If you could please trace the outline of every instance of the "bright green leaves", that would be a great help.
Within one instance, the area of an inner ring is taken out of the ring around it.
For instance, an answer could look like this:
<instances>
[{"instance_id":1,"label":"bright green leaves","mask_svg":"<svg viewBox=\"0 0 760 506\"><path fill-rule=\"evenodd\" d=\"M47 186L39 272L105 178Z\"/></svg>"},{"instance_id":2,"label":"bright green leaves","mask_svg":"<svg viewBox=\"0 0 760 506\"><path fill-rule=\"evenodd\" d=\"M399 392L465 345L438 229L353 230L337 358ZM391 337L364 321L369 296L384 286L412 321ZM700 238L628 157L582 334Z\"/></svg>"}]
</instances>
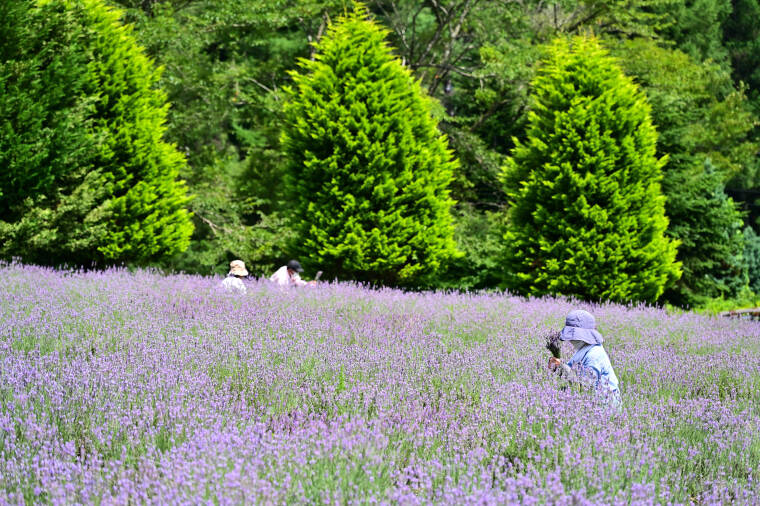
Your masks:
<instances>
[{"instance_id":1,"label":"bright green leaves","mask_svg":"<svg viewBox=\"0 0 760 506\"><path fill-rule=\"evenodd\" d=\"M5 5L36 30L27 29L24 23L15 23L7 29L16 35L0 45L7 57L0 73L0 83L11 84L0 103L3 134L0 138L0 158L8 157L10 169L0 181L4 197L0 203L0 254L5 257L19 256L28 261L43 263L93 264L129 261L140 263L171 255L188 247L192 226L187 208L186 186L176 179L185 159L175 148L162 140L168 106L164 93L156 87L160 73L119 19L120 14L98 0L41 0L36 4L14 0ZM36 186L24 185L24 178L40 181ZM13 106L15 102L30 104L26 111ZM28 128L34 139L17 134ZM19 88L15 83L28 79L29 84ZM13 68L28 68L28 72L14 73Z\"/></svg>"},{"instance_id":2,"label":"bright green leaves","mask_svg":"<svg viewBox=\"0 0 760 506\"><path fill-rule=\"evenodd\" d=\"M431 104L417 82L393 55L385 42L386 32L368 19L365 9L359 7L355 12L336 20L316 47L314 60L300 60L301 72L293 74L294 84L285 107L286 121L283 141L290 163L286 181L292 207L292 223L297 235L293 250L307 266L324 271L327 278L350 279L391 285L418 286L428 283L449 259L456 255L450 211L452 203L448 188L456 164L431 115Z\"/></svg>"},{"instance_id":3,"label":"bright green leaves","mask_svg":"<svg viewBox=\"0 0 760 506\"><path fill-rule=\"evenodd\" d=\"M507 253L507 285L520 293L536 295L563 294L588 299L634 300L655 301L680 274L679 265L675 262L676 244L663 236L667 223L659 182L664 161L655 157L656 133L649 117L649 108L639 91L593 38L577 37L568 41L560 40L551 45L534 81L527 140L518 143L504 170L504 182L510 205L509 224L505 237Z\"/></svg>"}]
</instances>

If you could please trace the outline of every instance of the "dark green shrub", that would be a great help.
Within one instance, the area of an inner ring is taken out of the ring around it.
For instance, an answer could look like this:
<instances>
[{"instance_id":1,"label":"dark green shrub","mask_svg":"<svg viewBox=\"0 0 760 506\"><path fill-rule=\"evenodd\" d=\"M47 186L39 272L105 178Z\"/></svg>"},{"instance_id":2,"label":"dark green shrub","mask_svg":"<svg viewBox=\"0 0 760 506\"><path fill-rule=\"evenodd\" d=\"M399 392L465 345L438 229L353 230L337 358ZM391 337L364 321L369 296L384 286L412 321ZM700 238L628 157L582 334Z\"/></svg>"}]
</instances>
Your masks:
<instances>
[{"instance_id":1,"label":"dark green shrub","mask_svg":"<svg viewBox=\"0 0 760 506\"><path fill-rule=\"evenodd\" d=\"M665 174L664 187L668 196L671 224L667 233L680 241L678 258L682 261L683 275L677 283L666 291L665 297L669 302L682 306L700 306L707 299L716 297L731 298L738 296L740 291L747 286L747 271L743 257L745 247L742 215L733 200L725 194L721 176L707 160L703 169L698 167L690 171L672 171Z\"/></svg>"}]
</instances>

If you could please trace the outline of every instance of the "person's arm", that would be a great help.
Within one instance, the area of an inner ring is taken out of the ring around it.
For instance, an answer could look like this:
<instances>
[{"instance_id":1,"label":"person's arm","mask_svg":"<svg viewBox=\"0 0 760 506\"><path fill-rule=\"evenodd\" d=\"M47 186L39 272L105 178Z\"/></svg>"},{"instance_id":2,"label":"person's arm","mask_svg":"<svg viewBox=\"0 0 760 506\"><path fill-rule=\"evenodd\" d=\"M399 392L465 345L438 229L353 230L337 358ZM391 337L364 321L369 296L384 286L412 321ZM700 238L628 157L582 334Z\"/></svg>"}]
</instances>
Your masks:
<instances>
[{"instance_id":1,"label":"person's arm","mask_svg":"<svg viewBox=\"0 0 760 506\"><path fill-rule=\"evenodd\" d=\"M576 373L571 367L566 364L561 364L561 366L559 369L559 376L571 382L577 382L579 379Z\"/></svg>"},{"instance_id":2,"label":"person's arm","mask_svg":"<svg viewBox=\"0 0 760 506\"><path fill-rule=\"evenodd\" d=\"M572 383L576 382L580 382L580 378L572 368L568 364L562 363L561 359L552 356L549 360L549 364L548 366L551 371L555 372L562 378Z\"/></svg>"},{"instance_id":3,"label":"person's arm","mask_svg":"<svg viewBox=\"0 0 760 506\"><path fill-rule=\"evenodd\" d=\"M292 283L296 285L297 286L303 286L307 284L307 282L301 279L299 274L295 272L292 276Z\"/></svg>"}]
</instances>

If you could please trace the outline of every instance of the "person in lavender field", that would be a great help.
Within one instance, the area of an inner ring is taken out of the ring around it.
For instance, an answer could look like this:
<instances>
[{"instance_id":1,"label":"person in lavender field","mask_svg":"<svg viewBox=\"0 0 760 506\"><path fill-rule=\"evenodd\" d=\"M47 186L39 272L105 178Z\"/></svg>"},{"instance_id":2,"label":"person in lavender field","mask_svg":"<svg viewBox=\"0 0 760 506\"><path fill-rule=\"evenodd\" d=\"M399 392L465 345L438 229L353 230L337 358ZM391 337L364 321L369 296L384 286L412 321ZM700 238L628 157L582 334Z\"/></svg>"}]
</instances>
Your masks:
<instances>
[{"instance_id":1,"label":"person in lavender field","mask_svg":"<svg viewBox=\"0 0 760 506\"><path fill-rule=\"evenodd\" d=\"M242 279L248 276L248 272L243 261L241 260L235 260L230 263L230 270L226 278L222 281L221 285L223 289L229 292L233 292L245 294L247 291Z\"/></svg>"},{"instance_id":2,"label":"person in lavender field","mask_svg":"<svg viewBox=\"0 0 760 506\"><path fill-rule=\"evenodd\" d=\"M286 265L279 268L269 279L273 282L283 287L298 286L302 286L315 284L315 281L307 282L301 279L300 275L303 271L303 268L297 260L290 260Z\"/></svg>"},{"instance_id":3,"label":"person in lavender field","mask_svg":"<svg viewBox=\"0 0 760 506\"><path fill-rule=\"evenodd\" d=\"M618 379L613 369L608 355L602 345L604 337L596 330L595 317L585 310L573 310L566 317L565 326L559 334L559 341L570 341L574 349L574 355L564 364L560 358L554 356L549 359L548 367L570 381L579 383L595 389L607 398L611 406L617 409L621 408L621 399Z\"/></svg>"}]
</instances>

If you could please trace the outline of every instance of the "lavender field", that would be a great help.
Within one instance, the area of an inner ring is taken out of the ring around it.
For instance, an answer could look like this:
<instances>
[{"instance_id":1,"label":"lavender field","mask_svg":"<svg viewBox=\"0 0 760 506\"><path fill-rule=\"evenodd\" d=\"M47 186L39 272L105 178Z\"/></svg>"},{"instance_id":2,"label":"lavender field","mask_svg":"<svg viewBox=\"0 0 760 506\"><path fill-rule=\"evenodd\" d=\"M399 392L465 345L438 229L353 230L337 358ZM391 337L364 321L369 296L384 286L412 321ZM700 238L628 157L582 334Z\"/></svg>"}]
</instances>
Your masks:
<instances>
[{"instance_id":1,"label":"lavender field","mask_svg":"<svg viewBox=\"0 0 760 506\"><path fill-rule=\"evenodd\" d=\"M531 504L759 503L760 485L760 323L667 312L658 308L574 304L566 300L526 300L501 294L406 293L327 284L311 289L280 291L263 282L249 282L247 295L237 296L218 291L219 279L116 270L80 274L4 263L0 268L0 503L199 504L284 503ZM615 415L588 392L566 389L546 371L542 335L561 326L567 311L578 306L593 312L622 386L623 410Z\"/></svg>"}]
</instances>

